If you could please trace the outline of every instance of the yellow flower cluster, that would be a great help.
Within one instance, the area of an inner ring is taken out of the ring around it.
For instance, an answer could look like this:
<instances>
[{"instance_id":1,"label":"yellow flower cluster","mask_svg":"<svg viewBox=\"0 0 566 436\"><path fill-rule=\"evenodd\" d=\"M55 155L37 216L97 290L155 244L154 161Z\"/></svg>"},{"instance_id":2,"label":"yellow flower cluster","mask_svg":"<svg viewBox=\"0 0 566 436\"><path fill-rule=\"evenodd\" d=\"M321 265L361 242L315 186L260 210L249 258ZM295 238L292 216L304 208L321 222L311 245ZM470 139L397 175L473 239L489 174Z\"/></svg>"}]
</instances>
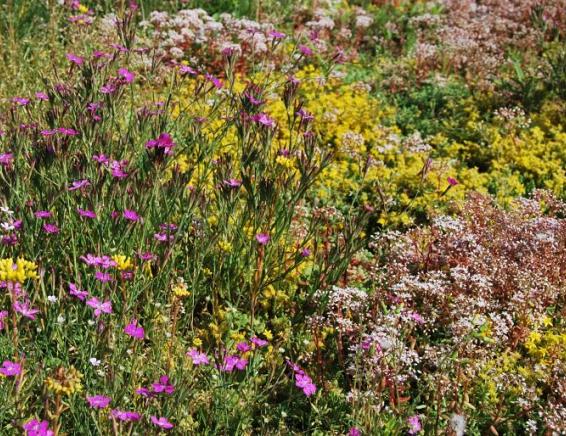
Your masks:
<instances>
[{"instance_id":1,"label":"yellow flower cluster","mask_svg":"<svg viewBox=\"0 0 566 436\"><path fill-rule=\"evenodd\" d=\"M39 277L37 273L37 265L34 263L26 260L22 258L18 258L15 262L10 258L0 259L0 281L7 281L16 282L23 284L26 279L36 279Z\"/></svg>"},{"instance_id":2,"label":"yellow flower cluster","mask_svg":"<svg viewBox=\"0 0 566 436\"><path fill-rule=\"evenodd\" d=\"M69 368L62 367L58 368L54 377L48 377L45 382L48 390L53 392L58 395L65 395L69 396L74 393L82 391L82 387L81 380L83 376L77 369L72 366Z\"/></svg>"}]
</instances>

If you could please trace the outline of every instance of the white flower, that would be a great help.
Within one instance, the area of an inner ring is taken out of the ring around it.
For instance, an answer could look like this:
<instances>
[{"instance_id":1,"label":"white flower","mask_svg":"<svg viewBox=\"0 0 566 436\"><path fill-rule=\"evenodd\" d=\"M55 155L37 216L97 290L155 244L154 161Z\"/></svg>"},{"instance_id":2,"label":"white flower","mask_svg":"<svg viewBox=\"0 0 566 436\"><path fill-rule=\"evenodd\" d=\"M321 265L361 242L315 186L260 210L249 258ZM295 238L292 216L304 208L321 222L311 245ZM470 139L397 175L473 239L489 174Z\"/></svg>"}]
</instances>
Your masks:
<instances>
[{"instance_id":1,"label":"white flower","mask_svg":"<svg viewBox=\"0 0 566 436\"><path fill-rule=\"evenodd\" d=\"M456 435L457 436L463 436L465 432L466 424L466 420L464 416L463 415L453 414L450 420L450 424Z\"/></svg>"},{"instance_id":2,"label":"white flower","mask_svg":"<svg viewBox=\"0 0 566 436\"><path fill-rule=\"evenodd\" d=\"M56 296L54 295L49 295L47 298L47 300L51 303L56 303L58 300Z\"/></svg>"},{"instance_id":3,"label":"white flower","mask_svg":"<svg viewBox=\"0 0 566 436\"><path fill-rule=\"evenodd\" d=\"M62 324L65 322L65 317L63 315L59 315L57 318L57 323Z\"/></svg>"},{"instance_id":4,"label":"white flower","mask_svg":"<svg viewBox=\"0 0 566 436\"><path fill-rule=\"evenodd\" d=\"M94 357L92 357L89 360L89 361L93 367L94 365L95 367L100 365L101 361Z\"/></svg>"}]
</instances>

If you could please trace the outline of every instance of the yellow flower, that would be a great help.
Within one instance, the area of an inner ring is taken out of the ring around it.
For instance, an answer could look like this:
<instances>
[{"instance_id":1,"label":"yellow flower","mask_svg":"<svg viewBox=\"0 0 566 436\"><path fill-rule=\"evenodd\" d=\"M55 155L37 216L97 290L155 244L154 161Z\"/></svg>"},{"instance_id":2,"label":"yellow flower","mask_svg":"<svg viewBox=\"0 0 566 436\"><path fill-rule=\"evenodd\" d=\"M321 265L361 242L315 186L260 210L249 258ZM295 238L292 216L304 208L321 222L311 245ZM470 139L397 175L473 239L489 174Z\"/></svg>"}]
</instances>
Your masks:
<instances>
[{"instance_id":1,"label":"yellow flower","mask_svg":"<svg viewBox=\"0 0 566 436\"><path fill-rule=\"evenodd\" d=\"M176 282L172 287L172 291L174 295L178 298L184 298L189 296L190 292L188 291L188 287L184 281L184 279L180 277L178 277Z\"/></svg>"},{"instance_id":2,"label":"yellow flower","mask_svg":"<svg viewBox=\"0 0 566 436\"><path fill-rule=\"evenodd\" d=\"M131 258L128 257L124 255L115 255L111 258L117 263L116 268L121 271L128 270L132 270L134 266L132 262Z\"/></svg>"},{"instance_id":3,"label":"yellow flower","mask_svg":"<svg viewBox=\"0 0 566 436\"><path fill-rule=\"evenodd\" d=\"M15 263L10 257L5 259L0 259L0 281L6 281L17 282L23 284L26 279L35 279L39 278L37 271L37 266L35 263L27 261L22 258L18 258Z\"/></svg>"},{"instance_id":4,"label":"yellow flower","mask_svg":"<svg viewBox=\"0 0 566 436\"><path fill-rule=\"evenodd\" d=\"M82 391L82 387L81 380L83 376L78 370L72 366L68 368L61 367L56 370L55 376L47 378L45 382L47 386L47 389L59 395L72 395L73 393Z\"/></svg>"}]
</instances>

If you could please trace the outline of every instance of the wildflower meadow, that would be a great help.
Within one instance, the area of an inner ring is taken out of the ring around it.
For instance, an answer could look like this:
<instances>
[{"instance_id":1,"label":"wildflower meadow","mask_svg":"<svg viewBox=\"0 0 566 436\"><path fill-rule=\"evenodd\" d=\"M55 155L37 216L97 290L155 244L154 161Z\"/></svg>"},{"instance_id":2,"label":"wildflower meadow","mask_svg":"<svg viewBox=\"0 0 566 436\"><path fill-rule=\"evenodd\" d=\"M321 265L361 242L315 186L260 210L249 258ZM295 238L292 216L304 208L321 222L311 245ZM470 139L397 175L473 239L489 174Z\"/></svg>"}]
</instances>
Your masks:
<instances>
[{"instance_id":1,"label":"wildflower meadow","mask_svg":"<svg viewBox=\"0 0 566 436\"><path fill-rule=\"evenodd\" d=\"M0 0L0 435L59 436L70 435L536 435L566 435L566 0Z\"/></svg>"}]
</instances>

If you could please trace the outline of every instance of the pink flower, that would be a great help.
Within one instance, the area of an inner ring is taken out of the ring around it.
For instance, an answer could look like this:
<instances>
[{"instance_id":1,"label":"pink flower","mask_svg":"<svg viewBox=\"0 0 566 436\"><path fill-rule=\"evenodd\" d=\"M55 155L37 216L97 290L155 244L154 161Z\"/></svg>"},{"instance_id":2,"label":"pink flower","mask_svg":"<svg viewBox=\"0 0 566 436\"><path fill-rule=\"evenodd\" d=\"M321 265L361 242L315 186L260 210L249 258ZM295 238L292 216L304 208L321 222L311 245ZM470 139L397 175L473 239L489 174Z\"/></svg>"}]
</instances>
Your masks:
<instances>
[{"instance_id":1,"label":"pink flower","mask_svg":"<svg viewBox=\"0 0 566 436\"><path fill-rule=\"evenodd\" d=\"M207 73L205 76L206 80L207 80L213 83L213 84L217 89L221 89L223 86L222 81L212 75Z\"/></svg>"},{"instance_id":2,"label":"pink flower","mask_svg":"<svg viewBox=\"0 0 566 436\"><path fill-rule=\"evenodd\" d=\"M75 136L79 134L79 132L71 128L65 128L61 127L56 129L57 131L58 132L64 135L69 136Z\"/></svg>"},{"instance_id":3,"label":"pink flower","mask_svg":"<svg viewBox=\"0 0 566 436\"><path fill-rule=\"evenodd\" d=\"M90 181L86 179L81 180L73 181L71 185L68 189L69 191L73 191L77 190L90 186Z\"/></svg>"},{"instance_id":4,"label":"pink flower","mask_svg":"<svg viewBox=\"0 0 566 436\"><path fill-rule=\"evenodd\" d=\"M18 363L7 360L3 362L2 367L0 367L0 374L6 377L14 377L20 374L22 369L20 364Z\"/></svg>"},{"instance_id":5,"label":"pink flower","mask_svg":"<svg viewBox=\"0 0 566 436\"><path fill-rule=\"evenodd\" d=\"M218 369L225 372L232 372L235 368L241 371L244 370L248 363L248 360L240 357L236 355L230 355L225 358L223 363Z\"/></svg>"},{"instance_id":6,"label":"pink flower","mask_svg":"<svg viewBox=\"0 0 566 436\"><path fill-rule=\"evenodd\" d=\"M29 99L21 97L15 97L11 100L15 103L21 106L25 106L29 103Z\"/></svg>"},{"instance_id":7,"label":"pink flower","mask_svg":"<svg viewBox=\"0 0 566 436\"><path fill-rule=\"evenodd\" d=\"M43 225L43 229L46 233L51 234L55 234L59 233L60 229L54 224L46 223L44 224Z\"/></svg>"},{"instance_id":8,"label":"pink flower","mask_svg":"<svg viewBox=\"0 0 566 436\"><path fill-rule=\"evenodd\" d=\"M124 329L124 332L128 335L136 339L144 340L144 331L143 327L139 326L138 327L137 320L134 320L128 324Z\"/></svg>"},{"instance_id":9,"label":"pink flower","mask_svg":"<svg viewBox=\"0 0 566 436\"><path fill-rule=\"evenodd\" d=\"M79 257L83 262L89 266L95 266L99 264L100 260L100 258L89 253L85 256L83 255Z\"/></svg>"},{"instance_id":10,"label":"pink flower","mask_svg":"<svg viewBox=\"0 0 566 436\"><path fill-rule=\"evenodd\" d=\"M276 31L277 30L273 30L269 32L269 36L270 36L274 39L281 39L285 37L286 36L284 33Z\"/></svg>"},{"instance_id":11,"label":"pink flower","mask_svg":"<svg viewBox=\"0 0 566 436\"><path fill-rule=\"evenodd\" d=\"M110 403L112 399L109 397L102 395L95 395L93 396L87 396L87 400L91 408L95 408L102 409L107 407Z\"/></svg>"},{"instance_id":12,"label":"pink flower","mask_svg":"<svg viewBox=\"0 0 566 436\"><path fill-rule=\"evenodd\" d=\"M77 211L81 217L92 219L96 218L97 216L95 212L93 211L82 209L77 207Z\"/></svg>"},{"instance_id":13,"label":"pink flower","mask_svg":"<svg viewBox=\"0 0 566 436\"><path fill-rule=\"evenodd\" d=\"M270 241L270 237L269 234L265 233L260 233L256 235L255 238L259 244L265 246Z\"/></svg>"},{"instance_id":14,"label":"pink flower","mask_svg":"<svg viewBox=\"0 0 566 436\"><path fill-rule=\"evenodd\" d=\"M241 186L242 182L239 180L231 178L232 179L225 180L223 183L227 186L231 188L239 188L237 187Z\"/></svg>"},{"instance_id":15,"label":"pink flower","mask_svg":"<svg viewBox=\"0 0 566 436\"><path fill-rule=\"evenodd\" d=\"M304 45L299 45L299 51L305 56L311 56L313 53L312 49Z\"/></svg>"},{"instance_id":16,"label":"pink flower","mask_svg":"<svg viewBox=\"0 0 566 436\"><path fill-rule=\"evenodd\" d=\"M79 290L77 286L73 283L69 283L69 293L70 295L75 297L82 301L84 301L88 295L88 292L83 290Z\"/></svg>"},{"instance_id":17,"label":"pink flower","mask_svg":"<svg viewBox=\"0 0 566 436\"><path fill-rule=\"evenodd\" d=\"M408 418L407 422L409 426L409 431L407 432L411 435L414 435L418 433L422 430L422 426L418 415L415 415Z\"/></svg>"},{"instance_id":18,"label":"pink flower","mask_svg":"<svg viewBox=\"0 0 566 436\"><path fill-rule=\"evenodd\" d=\"M99 271L96 271L95 275L95 279L103 283L106 283L114 281L113 280L112 276L108 273L103 272Z\"/></svg>"},{"instance_id":19,"label":"pink flower","mask_svg":"<svg viewBox=\"0 0 566 436\"><path fill-rule=\"evenodd\" d=\"M111 411L110 415L114 418L121 421L137 421L141 419L141 415L139 413L130 411L124 411L116 409L115 409Z\"/></svg>"},{"instance_id":20,"label":"pink flower","mask_svg":"<svg viewBox=\"0 0 566 436\"><path fill-rule=\"evenodd\" d=\"M179 72L182 74L189 74L195 76L197 73L194 69L189 66L183 65L182 64L179 68Z\"/></svg>"},{"instance_id":21,"label":"pink flower","mask_svg":"<svg viewBox=\"0 0 566 436\"><path fill-rule=\"evenodd\" d=\"M36 92L35 95L38 100L47 101L49 100L48 95L46 93L42 92Z\"/></svg>"},{"instance_id":22,"label":"pink flower","mask_svg":"<svg viewBox=\"0 0 566 436\"><path fill-rule=\"evenodd\" d=\"M13 305L14 310L19 313L23 316L32 320L35 320L35 315L40 311L37 309L30 308L30 303L31 302L27 301L22 302L16 301Z\"/></svg>"},{"instance_id":23,"label":"pink flower","mask_svg":"<svg viewBox=\"0 0 566 436\"><path fill-rule=\"evenodd\" d=\"M275 121L265 113L261 113L254 115L251 119L256 122L270 128L274 128L275 126Z\"/></svg>"},{"instance_id":24,"label":"pink flower","mask_svg":"<svg viewBox=\"0 0 566 436\"><path fill-rule=\"evenodd\" d=\"M110 164L112 175L115 178L122 179L127 177L129 173L125 172L124 168L127 164L127 162L125 161L117 161L115 160Z\"/></svg>"},{"instance_id":25,"label":"pink flower","mask_svg":"<svg viewBox=\"0 0 566 436\"><path fill-rule=\"evenodd\" d=\"M10 166L12 163L14 158L12 153L0 153L0 165L5 166Z\"/></svg>"},{"instance_id":26,"label":"pink flower","mask_svg":"<svg viewBox=\"0 0 566 436\"><path fill-rule=\"evenodd\" d=\"M3 330L4 326L4 322L3 320L8 317L8 312L5 310L1 311L0 312L0 331Z\"/></svg>"},{"instance_id":27,"label":"pink flower","mask_svg":"<svg viewBox=\"0 0 566 436\"><path fill-rule=\"evenodd\" d=\"M34 213L35 217L40 219L49 218L53 215L52 214L50 211L46 211L42 210L41 211L37 211Z\"/></svg>"},{"instance_id":28,"label":"pink flower","mask_svg":"<svg viewBox=\"0 0 566 436\"><path fill-rule=\"evenodd\" d=\"M295 382L296 386L302 389L304 394L308 397L312 396L316 391L316 387L309 376L305 374L297 373L295 375Z\"/></svg>"},{"instance_id":29,"label":"pink flower","mask_svg":"<svg viewBox=\"0 0 566 436\"><path fill-rule=\"evenodd\" d=\"M109 161L109 159L106 155L102 154L97 154L99 155L93 155L93 160L99 163L99 164L108 165Z\"/></svg>"},{"instance_id":30,"label":"pink flower","mask_svg":"<svg viewBox=\"0 0 566 436\"><path fill-rule=\"evenodd\" d=\"M135 78L135 74L124 68L120 68L118 71L118 75L122 77L126 83L131 83L133 82Z\"/></svg>"},{"instance_id":31,"label":"pink flower","mask_svg":"<svg viewBox=\"0 0 566 436\"><path fill-rule=\"evenodd\" d=\"M25 430L27 436L53 436L54 432L49 429L48 426L49 425L48 421L40 421L33 419L23 425L23 429Z\"/></svg>"},{"instance_id":32,"label":"pink flower","mask_svg":"<svg viewBox=\"0 0 566 436\"><path fill-rule=\"evenodd\" d=\"M166 375L164 375L160 377L159 381L152 384L152 388L153 392L158 393L165 393L169 395L172 395L175 390L175 386L169 383L169 377Z\"/></svg>"},{"instance_id":33,"label":"pink flower","mask_svg":"<svg viewBox=\"0 0 566 436\"><path fill-rule=\"evenodd\" d=\"M149 140L145 146L149 149L153 148L162 149L165 155L168 155L172 153L172 149L176 146L171 136L167 133L161 133L157 139Z\"/></svg>"},{"instance_id":34,"label":"pink flower","mask_svg":"<svg viewBox=\"0 0 566 436\"><path fill-rule=\"evenodd\" d=\"M193 364L196 366L209 364L209 360L205 353L199 352L196 348L192 348L185 354L190 357L191 357Z\"/></svg>"},{"instance_id":35,"label":"pink flower","mask_svg":"<svg viewBox=\"0 0 566 436\"><path fill-rule=\"evenodd\" d=\"M112 313L112 306L110 301L108 301L102 302L95 297L94 297L89 300L88 300L86 304L92 308L95 309L94 312L94 316L98 318L102 313L104 313L108 314Z\"/></svg>"},{"instance_id":36,"label":"pink flower","mask_svg":"<svg viewBox=\"0 0 566 436\"><path fill-rule=\"evenodd\" d=\"M83 64L84 63L84 59L78 56L71 53L67 53L66 56L67 59L71 62L79 66Z\"/></svg>"},{"instance_id":37,"label":"pink flower","mask_svg":"<svg viewBox=\"0 0 566 436\"><path fill-rule=\"evenodd\" d=\"M458 181L455 179L451 177L448 177L447 180L450 186L454 186L458 185Z\"/></svg>"},{"instance_id":38,"label":"pink flower","mask_svg":"<svg viewBox=\"0 0 566 436\"><path fill-rule=\"evenodd\" d=\"M155 425L161 428L169 430L175 426L166 419L168 418L162 417L158 418L155 416L151 416L151 422Z\"/></svg>"},{"instance_id":39,"label":"pink flower","mask_svg":"<svg viewBox=\"0 0 566 436\"><path fill-rule=\"evenodd\" d=\"M351 427L348 433L348 436L362 436L362 434L360 430L356 427Z\"/></svg>"},{"instance_id":40,"label":"pink flower","mask_svg":"<svg viewBox=\"0 0 566 436\"><path fill-rule=\"evenodd\" d=\"M152 395L148 388L144 387L139 387L141 388L136 389L135 393L141 396L146 397L151 397Z\"/></svg>"},{"instance_id":41,"label":"pink flower","mask_svg":"<svg viewBox=\"0 0 566 436\"><path fill-rule=\"evenodd\" d=\"M258 337L253 337L249 340L257 347L260 348L266 346L268 343L269 342L265 340Z\"/></svg>"},{"instance_id":42,"label":"pink flower","mask_svg":"<svg viewBox=\"0 0 566 436\"><path fill-rule=\"evenodd\" d=\"M125 211L124 209L123 216L124 218L130 221L136 222L140 220L140 216L133 210L130 210L126 209Z\"/></svg>"},{"instance_id":43,"label":"pink flower","mask_svg":"<svg viewBox=\"0 0 566 436\"><path fill-rule=\"evenodd\" d=\"M251 349L250 345L246 342L241 342L237 344L236 348L240 353L244 353L250 351Z\"/></svg>"}]
</instances>

